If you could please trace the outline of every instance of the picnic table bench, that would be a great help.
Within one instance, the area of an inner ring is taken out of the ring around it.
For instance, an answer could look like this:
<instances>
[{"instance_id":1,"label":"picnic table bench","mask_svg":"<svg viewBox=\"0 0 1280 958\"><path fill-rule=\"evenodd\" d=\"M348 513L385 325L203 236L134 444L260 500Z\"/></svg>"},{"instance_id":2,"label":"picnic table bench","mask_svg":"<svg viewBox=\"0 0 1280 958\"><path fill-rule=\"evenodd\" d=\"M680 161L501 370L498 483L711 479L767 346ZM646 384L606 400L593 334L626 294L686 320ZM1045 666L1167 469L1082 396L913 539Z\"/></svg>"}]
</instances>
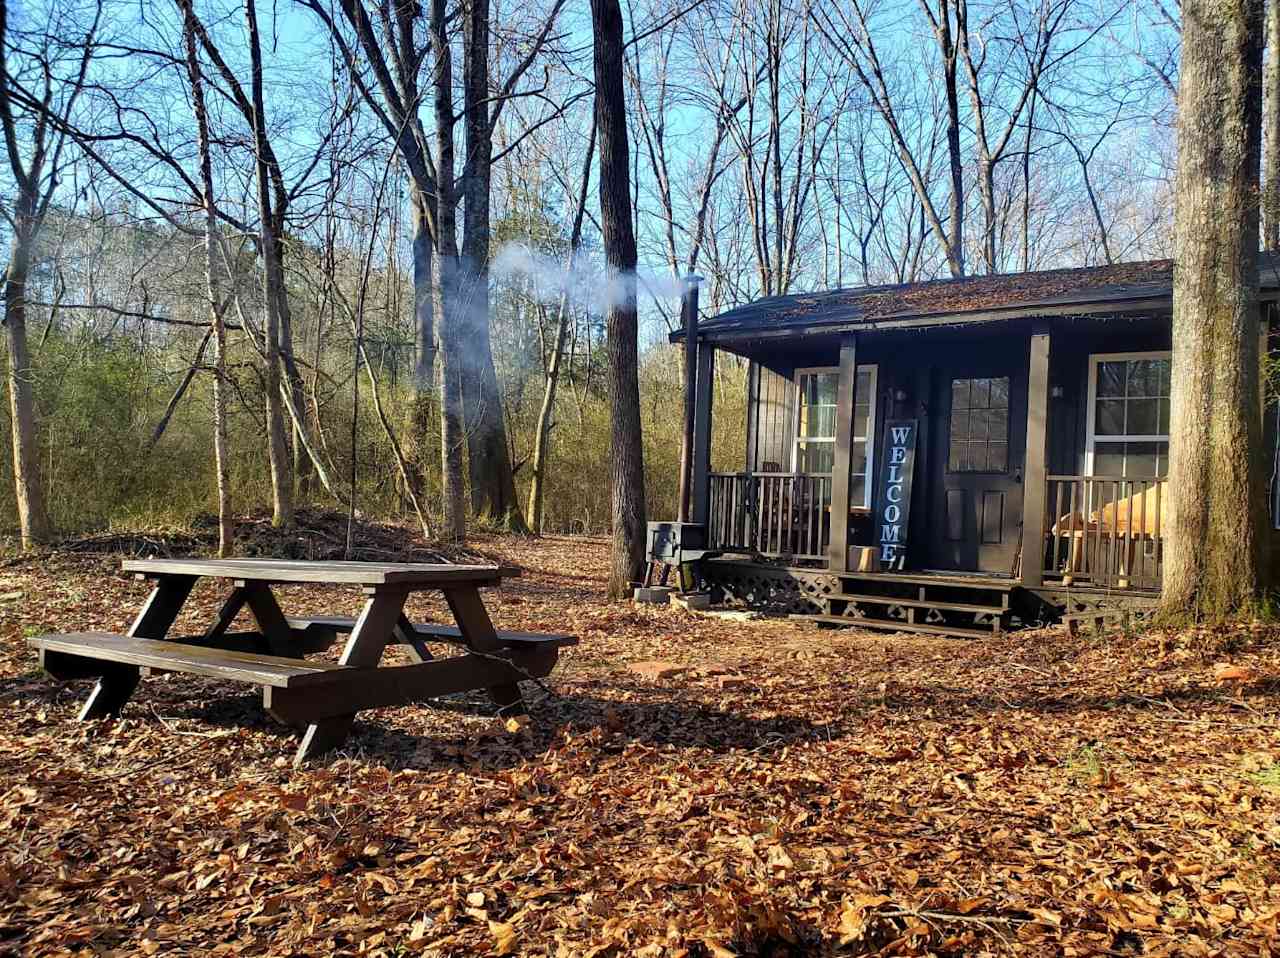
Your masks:
<instances>
[{"instance_id":1,"label":"picnic table bench","mask_svg":"<svg viewBox=\"0 0 1280 958\"><path fill-rule=\"evenodd\" d=\"M42 667L57 679L96 678L98 682L79 714L82 720L117 714L134 692L141 678L154 672L183 672L262 686L264 708L280 721L306 727L294 760L296 765L343 744L359 710L401 705L472 689L485 689L503 713L523 711L519 680L543 678L554 669L560 648L577 643L573 636L495 630L481 599L479 588L496 585L519 571L499 566L246 559L125 560L123 569L156 584L127 634L88 632L35 636L28 642L38 650ZM285 617L271 587L289 583L357 585L367 597L360 616ZM168 633L201 576L232 580L232 587L213 623L201 634L169 639ZM409 593L435 589L443 593L457 625L409 622L403 611ZM379 664L387 645L405 645L411 664L386 667ZM328 650L342 634L348 637L339 661L303 659L304 653ZM230 632L230 626L247 606L256 624L256 632ZM461 654L436 659L426 644L431 641L459 646Z\"/></svg>"}]
</instances>

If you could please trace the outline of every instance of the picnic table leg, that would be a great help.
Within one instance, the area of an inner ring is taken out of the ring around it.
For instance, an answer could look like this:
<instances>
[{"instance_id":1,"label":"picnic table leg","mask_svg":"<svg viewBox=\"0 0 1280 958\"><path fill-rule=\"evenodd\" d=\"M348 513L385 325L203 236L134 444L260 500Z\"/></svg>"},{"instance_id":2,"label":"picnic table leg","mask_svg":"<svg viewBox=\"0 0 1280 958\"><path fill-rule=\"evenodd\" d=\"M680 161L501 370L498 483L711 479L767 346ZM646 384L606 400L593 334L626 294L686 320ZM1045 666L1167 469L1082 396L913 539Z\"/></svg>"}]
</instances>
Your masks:
<instances>
[{"instance_id":1,"label":"picnic table leg","mask_svg":"<svg viewBox=\"0 0 1280 958\"><path fill-rule=\"evenodd\" d=\"M368 668L377 667L384 650L398 625L407 596L405 591L375 591L368 600L352 631L340 660L341 664ZM343 744L352 726L355 716L355 712L307 724L293 763L297 766Z\"/></svg>"},{"instance_id":2,"label":"picnic table leg","mask_svg":"<svg viewBox=\"0 0 1280 958\"><path fill-rule=\"evenodd\" d=\"M474 652L482 654L494 654L501 647L496 632L477 588L473 586L460 586L444 590L444 594L467 646ZM525 709L519 685L515 682L491 686L486 690L498 708L500 715L524 714Z\"/></svg>"},{"instance_id":3,"label":"picnic table leg","mask_svg":"<svg viewBox=\"0 0 1280 958\"><path fill-rule=\"evenodd\" d=\"M249 607L271 654L284 657L301 658L302 656L292 641L292 631L285 616L269 586L264 582L249 581L236 583L237 590L241 591L245 602Z\"/></svg>"},{"instance_id":4,"label":"picnic table leg","mask_svg":"<svg viewBox=\"0 0 1280 958\"><path fill-rule=\"evenodd\" d=\"M159 579L146 603L127 633L131 637L163 639L177 617L195 583L195 576L166 576ZM140 671L138 666L120 665L112 668L99 679L79 713L79 720L95 719L117 714L132 695L140 681Z\"/></svg>"}]
</instances>

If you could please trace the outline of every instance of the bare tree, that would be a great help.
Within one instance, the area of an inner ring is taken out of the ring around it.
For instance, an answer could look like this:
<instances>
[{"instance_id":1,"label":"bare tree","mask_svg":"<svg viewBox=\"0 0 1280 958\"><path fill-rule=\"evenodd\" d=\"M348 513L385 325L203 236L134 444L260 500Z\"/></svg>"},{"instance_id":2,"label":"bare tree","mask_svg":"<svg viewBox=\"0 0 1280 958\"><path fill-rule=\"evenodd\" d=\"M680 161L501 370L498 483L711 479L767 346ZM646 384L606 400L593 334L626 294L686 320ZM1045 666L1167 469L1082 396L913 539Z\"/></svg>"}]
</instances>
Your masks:
<instances>
[{"instance_id":1,"label":"bare tree","mask_svg":"<svg viewBox=\"0 0 1280 958\"><path fill-rule=\"evenodd\" d=\"M8 342L8 382L12 428L13 468L21 541L24 548L46 541L52 534L40 471L34 395L34 375L27 337L27 281L38 237L65 170L66 124L85 85L102 11L101 4L95 6L90 25L81 37L63 39L57 34L73 29L72 23L58 23L56 7L47 30L31 34L23 44L10 32L7 4L0 2L0 122L15 188L14 209L2 211L11 234L9 260L4 273L4 320ZM73 67L69 77L60 76L60 68L68 57Z\"/></svg>"},{"instance_id":2,"label":"bare tree","mask_svg":"<svg viewBox=\"0 0 1280 958\"><path fill-rule=\"evenodd\" d=\"M638 371L638 328L635 279L637 252L633 222L624 80L623 18L618 0L591 0L594 31L595 125L599 151L599 196L604 249L614 291L606 312L610 404L610 457L613 549L608 591L611 598L623 598L640 578L644 562L646 517Z\"/></svg>"},{"instance_id":3,"label":"bare tree","mask_svg":"<svg viewBox=\"0 0 1280 958\"><path fill-rule=\"evenodd\" d=\"M909 139L908 129L898 104L899 96L891 86L885 64L874 41L864 0L850 0L849 12L837 4L833 13L825 7L818 8L818 22L826 38L846 62L862 85L890 135L899 159L909 178L931 230L943 252L952 276L959 277L965 275L965 264L963 234L948 228L932 196L926 169ZM958 142L949 133L948 140L953 172ZM955 185L954 179L951 204L963 211L963 199L954 197ZM939 20L938 38L944 37ZM951 35L949 30L945 35L950 45Z\"/></svg>"},{"instance_id":4,"label":"bare tree","mask_svg":"<svg viewBox=\"0 0 1280 958\"><path fill-rule=\"evenodd\" d=\"M548 475L550 433L565 352L565 346L571 319L572 304L566 291L561 296L557 305L556 329L546 368L543 396L537 419L532 457L528 512L530 529L536 534L542 532L543 502ZM590 179L590 171L595 149L595 130L593 125L589 138L569 240L568 259L571 265L580 253L583 224Z\"/></svg>"},{"instance_id":5,"label":"bare tree","mask_svg":"<svg viewBox=\"0 0 1280 958\"><path fill-rule=\"evenodd\" d=\"M1183 0L1182 57L1178 95L1180 125L1175 238L1169 534L1166 539L1162 610L1171 615L1222 618L1251 611L1262 581L1264 539L1260 399L1259 313L1257 264L1259 209L1257 185L1260 150L1262 47L1262 0Z\"/></svg>"},{"instance_id":6,"label":"bare tree","mask_svg":"<svg viewBox=\"0 0 1280 958\"><path fill-rule=\"evenodd\" d=\"M196 128L202 211L204 215L204 263L212 337L214 342L213 401L215 479L218 508L218 555L223 558L231 553L234 535L230 496L229 463L227 445L226 329L224 319L227 302L219 293L215 259L218 225L215 207L211 144L202 72L197 52L197 24L191 0L176 0L183 17L184 49Z\"/></svg>"},{"instance_id":7,"label":"bare tree","mask_svg":"<svg viewBox=\"0 0 1280 958\"><path fill-rule=\"evenodd\" d=\"M436 163L435 208L437 245L435 287L437 312L439 316L441 403L442 485L445 533L456 541L465 538L466 525L463 452L465 441L461 357L465 327L459 314L464 305L461 293L461 273L456 234L456 212L452 56L448 34L446 0L431 0L429 29L434 57L432 83L434 112L436 123Z\"/></svg>"}]
</instances>

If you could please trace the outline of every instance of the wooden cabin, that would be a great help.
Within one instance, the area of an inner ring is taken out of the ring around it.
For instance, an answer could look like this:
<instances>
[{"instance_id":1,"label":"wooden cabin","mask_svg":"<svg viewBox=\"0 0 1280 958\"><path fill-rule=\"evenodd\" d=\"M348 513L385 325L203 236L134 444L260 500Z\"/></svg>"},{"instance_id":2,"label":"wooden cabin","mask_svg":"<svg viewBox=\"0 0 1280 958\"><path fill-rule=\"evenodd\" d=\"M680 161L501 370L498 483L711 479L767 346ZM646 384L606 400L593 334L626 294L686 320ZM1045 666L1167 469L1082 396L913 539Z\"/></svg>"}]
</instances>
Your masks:
<instances>
[{"instance_id":1,"label":"wooden cabin","mask_svg":"<svg viewBox=\"0 0 1280 958\"><path fill-rule=\"evenodd\" d=\"M754 302L696 322L688 517L708 553L698 572L719 601L813 617L818 622L972 636L1099 610L1150 607L1159 593L1167 527L1172 264L1158 261L779 296ZM711 471L712 367L721 351L744 357L749 365L746 447L735 471ZM1261 308L1268 330L1280 285L1280 256L1261 259ZM1275 410L1264 417L1269 476L1275 474Z\"/></svg>"}]
</instances>

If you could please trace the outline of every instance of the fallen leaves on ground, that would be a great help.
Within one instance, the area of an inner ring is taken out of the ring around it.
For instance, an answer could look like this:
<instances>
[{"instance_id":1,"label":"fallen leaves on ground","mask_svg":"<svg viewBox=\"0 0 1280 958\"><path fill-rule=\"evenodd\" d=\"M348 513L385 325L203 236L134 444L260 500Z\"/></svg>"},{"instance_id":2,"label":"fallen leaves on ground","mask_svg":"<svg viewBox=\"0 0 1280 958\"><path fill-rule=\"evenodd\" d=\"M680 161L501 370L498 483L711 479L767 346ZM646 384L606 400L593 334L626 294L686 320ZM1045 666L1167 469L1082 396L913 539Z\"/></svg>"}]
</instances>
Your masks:
<instances>
[{"instance_id":1,"label":"fallen leaves on ground","mask_svg":"<svg viewBox=\"0 0 1280 958\"><path fill-rule=\"evenodd\" d=\"M270 721L248 688L180 675L148 679L118 721L75 723L85 684L59 684L42 675L22 638L44 630L126 629L147 587L118 574L118 558L66 553L0 566L0 948L24 954L717 956L846 954L1263 955L1275 948L1280 911L1279 631L1263 625L1214 633L1084 636L1044 631L971 642L815 630L780 620L731 620L603 601L606 544L598 539L485 539L476 550L526 569L487 600L500 627L578 633L544 691L530 687L531 721L504 722L482 696L362 713L344 754L324 765L292 770L293 732ZM288 612L351 614L361 598L347 589L282 588ZM181 631L213 618L221 586L202 581ZM411 616L444 619L440 600L414 596Z\"/></svg>"}]
</instances>

